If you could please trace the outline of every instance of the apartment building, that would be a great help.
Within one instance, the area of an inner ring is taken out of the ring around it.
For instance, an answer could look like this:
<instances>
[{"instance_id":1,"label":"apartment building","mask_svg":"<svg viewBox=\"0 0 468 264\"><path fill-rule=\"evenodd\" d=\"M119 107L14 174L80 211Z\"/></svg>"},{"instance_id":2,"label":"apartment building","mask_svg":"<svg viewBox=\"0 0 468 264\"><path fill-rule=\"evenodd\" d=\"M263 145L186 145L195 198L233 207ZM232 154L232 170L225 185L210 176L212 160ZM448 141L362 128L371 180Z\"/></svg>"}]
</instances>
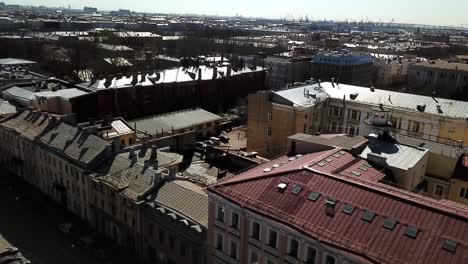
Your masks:
<instances>
[{"instance_id":1,"label":"apartment building","mask_svg":"<svg viewBox=\"0 0 468 264\"><path fill-rule=\"evenodd\" d=\"M330 81L334 79L342 83L357 85L368 86L372 86L373 64L373 59L371 55L367 54L359 54L344 52L340 53L336 52L331 52L329 53L319 53L313 57L312 66L312 78L319 79L325 81Z\"/></svg>"},{"instance_id":2,"label":"apartment building","mask_svg":"<svg viewBox=\"0 0 468 264\"><path fill-rule=\"evenodd\" d=\"M322 102L326 100L328 96L317 86L298 87L277 91L267 91L249 95L248 100L248 128L247 149L250 151L258 152L260 156L267 157L272 157L285 153L286 149L287 137L297 133L314 133L320 131L324 108Z\"/></svg>"},{"instance_id":3,"label":"apartment building","mask_svg":"<svg viewBox=\"0 0 468 264\"><path fill-rule=\"evenodd\" d=\"M363 175L328 172L321 167L334 166L342 167L338 171L346 170L346 162L333 161L334 156L346 156L348 152L338 149L333 149L304 155L282 157L239 175L225 179L209 187L209 204L208 263L324 263L331 264L354 263L464 263L468 255L466 236L465 231L468 227L468 218L463 205L458 205L445 201L437 201L376 182L364 176L365 172L357 168L351 169L362 171ZM326 159L333 159L329 163Z\"/></svg>"},{"instance_id":4,"label":"apartment building","mask_svg":"<svg viewBox=\"0 0 468 264\"><path fill-rule=\"evenodd\" d=\"M452 98L456 97L461 98L468 84L468 64L445 61L441 61L436 61L422 62L410 65L408 72L408 84L411 92L414 93L431 96L435 94L436 97L448 98Z\"/></svg>"},{"instance_id":5,"label":"apartment building","mask_svg":"<svg viewBox=\"0 0 468 264\"><path fill-rule=\"evenodd\" d=\"M311 78L311 57L297 57L293 58L278 56L268 56L262 63L267 70L266 80L267 88L275 91L281 89L285 88L287 85L291 85L297 82L303 82Z\"/></svg>"},{"instance_id":6,"label":"apartment building","mask_svg":"<svg viewBox=\"0 0 468 264\"><path fill-rule=\"evenodd\" d=\"M382 88L400 84L407 82L409 65L413 63L413 61L404 57L380 54L374 54L374 64L376 68L376 72L374 84L377 88Z\"/></svg>"},{"instance_id":7,"label":"apartment building","mask_svg":"<svg viewBox=\"0 0 468 264\"><path fill-rule=\"evenodd\" d=\"M112 240L142 260L150 263L157 261L164 263L205 263L207 219L208 197L202 188L184 178L176 177L183 157L179 154L162 151L145 143L124 150L120 139L116 138L110 142L90 133L89 129L72 126L52 115L34 110L25 110L0 121L0 140L5 143L0 146L0 165L35 186L48 196L90 225L102 235ZM150 235L149 230L165 230L173 230L168 239L154 241L163 235ZM174 239L177 232L182 235Z\"/></svg>"},{"instance_id":8,"label":"apartment building","mask_svg":"<svg viewBox=\"0 0 468 264\"><path fill-rule=\"evenodd\" d=\"M88 201L90 196L89 191L89 180L87 176L88 170L96 166L104 159L111 156L113 152L117 150L117 145L109 143L98 137L91 135L84 131L64 123L53 116L36 111L26 110L11 117L1 123L0 137L3 143L0 149L2 166L38 188L44 193L84 220L89 221L89 214Z\"/></svg>"}]
</instances>

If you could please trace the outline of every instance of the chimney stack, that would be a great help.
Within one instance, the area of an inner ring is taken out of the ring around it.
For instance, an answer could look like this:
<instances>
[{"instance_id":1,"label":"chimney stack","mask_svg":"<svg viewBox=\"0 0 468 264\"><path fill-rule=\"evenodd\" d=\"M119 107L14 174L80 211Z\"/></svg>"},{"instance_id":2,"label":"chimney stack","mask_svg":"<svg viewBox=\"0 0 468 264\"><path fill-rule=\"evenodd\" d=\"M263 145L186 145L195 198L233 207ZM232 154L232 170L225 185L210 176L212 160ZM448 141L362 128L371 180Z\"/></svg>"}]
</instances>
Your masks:
<instances>
[{"instance_id":1,"label":"chimney stack","mask_svg":"<svg viewBox=\"0 0 468 264\"><path fill-rule=\"evenodd\" d=\"M158 168L158 159L157 146L151 146L151 152L149 160L149 162L154 168L156 171Z\"/></svg>"}]
</instances>

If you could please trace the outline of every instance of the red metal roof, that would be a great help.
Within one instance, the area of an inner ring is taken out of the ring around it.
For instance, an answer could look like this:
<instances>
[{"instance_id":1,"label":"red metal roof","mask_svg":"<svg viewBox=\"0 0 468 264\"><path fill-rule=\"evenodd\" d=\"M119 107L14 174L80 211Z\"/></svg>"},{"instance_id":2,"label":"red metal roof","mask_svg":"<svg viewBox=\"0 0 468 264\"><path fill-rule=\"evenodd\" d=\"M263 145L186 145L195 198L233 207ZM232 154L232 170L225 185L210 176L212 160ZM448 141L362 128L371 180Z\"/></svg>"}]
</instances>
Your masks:
<instances>
[{"instance_id":1,"label":"red metal roof","mask_svg":"<svg viewBox=\"0 0 468 264\"><path fill-rule=\"evenodd\" d=\"M275 220L351 254L367 258L370 262L383 263L468 263L468 207L458 206L448 203L441 202L379 183L353 176L346 176L344 172L362 163L361 159L338 175L313 171L318 159L323 160L332 153L328 152L318 155L311 168L296 168L262 175L262 170L245 173L238 178L234 177L209 187L209 191L226 198L232 202ZM334 218L325 214L325 202L328 196L337 199ZM456 241L458 245L454 254L441 248L446 239ZM383 227L383 218L395 219L398 223L393 231ZM403 234L408 225L420 230L416 238L411 238ZM361 219L366 211L374 212L377 216L370 224ZM357 207L352 215L344 214L343 209L344 203ZM306 198L312 192L321 193L319 199L315 203ZM290 191L296 184L304 188L297 196ZM285 192L279 192L277 186L281 181L288 184ZM335 167L339 167L341 162L335 161ZM348 159L347 155L343 155L343 160Z\"/></svg>"}]
</instances>

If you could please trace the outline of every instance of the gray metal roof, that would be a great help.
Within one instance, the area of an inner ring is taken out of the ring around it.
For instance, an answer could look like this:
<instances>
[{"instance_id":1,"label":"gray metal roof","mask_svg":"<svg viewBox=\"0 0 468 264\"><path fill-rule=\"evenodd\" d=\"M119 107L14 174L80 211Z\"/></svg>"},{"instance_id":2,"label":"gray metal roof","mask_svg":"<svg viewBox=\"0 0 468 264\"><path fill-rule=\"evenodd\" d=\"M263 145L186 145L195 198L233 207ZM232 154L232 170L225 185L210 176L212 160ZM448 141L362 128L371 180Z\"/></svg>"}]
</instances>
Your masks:
<instances>
[{"instance_id":1,"label":"gray metal roof","mask_svg":"<svg viewBox=\"0 0 468 264\"><path fill-rule=\"evenodd\" d=\"M164 168L182 163L183 156L175 153L162 152L158 151L158 170L146 164L150 157L151 151L148 149L143 149L135 152L135 160L130 159L130 153L123 153L116 156L104 164L97 168L97 176L100 180L109 184L120 191L122 191L122 195L137 202L144 195L157 186L162 180L159 175Z\"/></svg>"},{"instance_id":2,"label":"gray metal roof","mask_svg":"<svg viewBox=\"0 0 468 264\"><path fill-rule=\"evenodd\" d=\"M154 135L162 131L166 132L172 130L172 129L177 130L187 128L192 126L220 120L223 118L212 113L200 108L195 109L191 109L168 113L166 114L150 117L134 120L129 122L132 126L135 122L137 130L146 132L150 134Z\"/></svg>"},{"instance_id":3,"label":"gray metal roof","mask_svg":"<svg viewBox=\"0 0 468 264\"><path fill-rule=\"evenodd\" d=\"M92 163L99 156L103 153L110 144L106 141L96 136L89 134L85 131L61 122L58 122L49 130L44 135L40 137L40 141L51 148L56 150L61 154L73 160L88 164Z\"/></svg>"},{"instance_id":4,"label":"gray metal roof","mask_svg":"<svg viewBox=\"0 0 468 264\"><path fill-rule=\"evenodd\" d=\"M186 217L200 225L206 228L208 227L208 196L204 190L196 184L186 181L177 181L166 182L158 191L156 197L154 197L154 202L176 212L184 217Z\"/></svg>"},{"instance_id":5,"label":"gray metal roof","mask_svg":"<svg viewBox=\"0 0 468 264\"><path fill-rule=\"evenodd\" d=\"M421 148L408 146L397 143L393 143L376 140L373 144L370 140L369 144L359 156L364 159L369 159L368 155L371 154L377 155L386 158L386 162L390 167L398 168L403 170L407 170L413 168L430 150Z\"/></svg>"},{"instance_id":6,"label":"gray metal roof","mask_svg":"<svg viewBox=\"0 0 468 264\"><path fill-rule=\"evenodd\" d=\"M0 115L4 115L16 113L16 107L15 107L8 102L4 100L0 99Z\"/></svg>"},{"instance_id":7,"label":"gray metal roof","mask_svg":"<svg viewBox=\"0 0 468 264\"><path fill-rule=\"evenodd\" d=\"M344 149L351 150L355 147L368 142L365 138L360 136L350 137L343 135L337 135L329 137L321 136L316 136L299 133L289 137L289 139L298 140L322 145L339 147Z\"/></svg>"},{"instance_id":8,"label":"gray metal roof","mask_svg":"<svg viewBox=\"0 0 468 264\"><path fill-rule=\"evenodd\" d=\"M16 131L23 136L31 140L34 140L44 132L48 126L48 118L38 112L24 111L15 115L1 123L0 124L2 126Z\"/></svg>"},{"instance_id":9,"label":"gray metal roof","mask_svg":"<svg viewBox=\"0 0 468 264\"><path fill-rule=\"evenodd\" d=\"M468 102L459 101L411 94L375 89L372 92L370 88L341 84L333 86L329 81L325 83L321 83L322 90L328 94L331 98L341 100L344 98L349 101L353 101L371 105L378 106L382 103L385 108L393 109L393 108L407 111L418 112L417 108L418 104L422 104L426 105L425 109L425 113L437 115L445 117L455 118L459 118L463 119L468 118ZM350 99L350 94L357 94L357 98L353 100ZM439 105L441 110L439 111L437 107ZM318 85L311 85L312 87L316 87Z\"/></svg>"}]
</instances>

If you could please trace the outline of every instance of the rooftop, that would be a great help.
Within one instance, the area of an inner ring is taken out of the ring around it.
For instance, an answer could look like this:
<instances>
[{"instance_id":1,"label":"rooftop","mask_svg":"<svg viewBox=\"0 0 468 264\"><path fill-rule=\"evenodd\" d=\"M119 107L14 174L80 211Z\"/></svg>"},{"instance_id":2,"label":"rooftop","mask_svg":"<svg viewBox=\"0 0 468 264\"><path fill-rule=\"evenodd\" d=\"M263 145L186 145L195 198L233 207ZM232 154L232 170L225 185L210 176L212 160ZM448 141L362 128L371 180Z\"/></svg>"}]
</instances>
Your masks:
<instances>
[{"instance_id":1,"label":"rooftop","mask_svg":"<svg viewBox=\"0 0 468 264\"><path fill-rule=\"evenodd\" d=\"M437 61L420 62L415 64L415 66L426 67L430 68L439 69L455 70L464 71L468 72L468 64L462 63L458 63L445 61L435 60Z\"/></svg>"},{"instance_id":2,"label":"rooftop","mask_svg":"<svg viewBox=\"0 0 468 264\"><path fill-rule=\"evenodd\" d=\"M425 113L452 118L464 119L468 118L468 102L459 101L404 93L377 89L372 90L369 88L343 84L333 85L329 82L325 82L320 84L322 88L323 92L327 93L332 99L343 100L344 97L349 101L353 101L366 104L373 106L380 106L381 103L384 108L404 111L419 112L416 107L419 105L425 105ZM350 99L351 93L357 96L355 100ZM318 84L309 85L310 89L314 89Z\"/></svg>"},{"instance_id":3,"label":"rooftop","mask_svg":"<svg viewBox=\"0 0 468 264\"><path fill-rule=\"evenodd\" d=\"M361 136L349 137L345 135L324 135L316 136L305 134L300 133L292 136L288 137L288 139L304 141L305 142L317 144L322 145L339 147L347 150L351 150L359 147L366 143L367 143L367 139Z\"/></svg>"},{"instance_id":4,"label":"rooftop","mask_svg":"<svg viewBox=\"0 0 468 264\"><path fill-rule=\"evenodd\" d=\"M372 263L463 263L468 256L468 212L466 207L428 198L377 182L343 174L334 175L309 167L289 166L298 161L303 164L305 160L316 162L330 156L332 152L328 151L300 157L269 172L265 172L261 169L255 168L248 172L223 180L209 187L209 191L245 208L265 216L321 242L334 246L358 258L363 258ZM336 200L332 216L326 213L328 199ZM444 249L444 245L448 240L456 245L453 251ZM282 182L287 186L280 191L277 186ZM270 162L281 164L284 158ZM390 219L392 223L391 228L388 224Z\"/></svg>"},{"instance_id":5,"label":"rooftop","mask_svg":"<svg viewBox=\"0 0 468 264\"><path fill-rule=\"evenodd\" d=\"M56 151L57 154L63 156L69 160L81 163L82 164L89 165L94 162L105 153L106 149L110 144L104 140L75 127L71 126L56 119L52 119L51 115L29 110L25 110L12 116L1 123L1 126L14 130L29 139L40 143Z\"/></svg>"},{"instance_id":6,"label":"rooftop","mask_svg":"<svg viewBox=\"0 0 468 264\"><path fill-rule=\"evenodd\" d=\"M225 77L229 76L229 70L229 66L212 67L204 66L185 68L182 67L170 69L155 73L147 74L139 74L132 76L115 77L111 79L102 79L90 84L90 88L97 89L120 88L144 86L151 86L162 83L189 82L199 80L205 80L222 79ZM265 69L258 67L254 69L246 68L238 70L231 70L230 75L233 76L254 72L262 71Z\"/></svg>"},{"instance_id":7,"label":"rooftop","mask_svg":"<svg viewBox=\"0 0 468 264\"><path fill-rule=\"evenodd\" d=\"M163 183L163 178L162 174L164 169L178 164L182 162L182 157L180 154L157 151L157 167L152 166L149 161L151 157L151 149L147 148L145 148L132 152L122 153L114 157L98 168L96 177L100 180L112 186L121 192L122 195L134 201L139 201L149 194L149 192Z\"/></svg>"},{"instance_id":8,"label":"rooftop","mask_svg":"<svg viewBox=\"0 0 468 264\"><path fill-rule=\"evenodd\" d=\"M142 131L154 135L163 132L182 129L194 126L211 122L217 121L223 118L219 116L200 108L195 109L190 109L179 111L169 113L130 121L131 124L136 124L137 131Z\"/></svg>"},{"instance_id":9,"label":"rooftop","mask_svg":"<svg viewBox=\"0 0 468 264\"><path fill-rule=\"evenodd\" d=\"M287 104L298 107L303 107L312 106L327 98L329 96L317 87L305 86L302 86L294 88L281 90L273 93L275 95L279 97L274 98L274 102L282 103L283 104Z\"/></svg>"},{"instance_id":10,"label":"rooftop","mask_svg":"<svg viewBox=\"0 0 468 264\"><path fill-rule=\"evenodd\" d=\"M1 99L0 100L0 116L5 115L16 113L16 107L15 107L6 101Z\"/></svg>"},{"instance_id":11,"label":"rooftop","mask_svg":"<svg viewBox=\"0 0 468 264\"><path fill-rule=\"evenodd\" d=\"M150 196L149 201L153 202L155 207L162 206L177 213L182 218L187 218L191 221L206 228L208 227L208 196L206 191L197 185L188 181L174 180L163 184L159 190Z\"/></svg>"},{"instance_id":12,"label":"rooftop","mask_svg":"<svg viewBox=\"0 0 468 264\"><path fill-rule=\"evenodd\" d=\"M408 170L414 167L425 157L430 150L418 147L414 147L400 144L396 140L392 142L388 140L383 140L376 137L370 136L368 145L360 155L364 159L371 160L371 161L375 160L372 156L385 159L385 163L392 167L397 168L404 170Z\"/></svg>"},{"instance_id":13,"label":"rooftop","mask_svg":"<svg viewBox=\"0 0 468 264\"><path fill-rule=\"evenodd\" d=\"M28 60L15 58L2 58L4 59L0 59L0 65L12 65L29 64L35 64L36 62Z\"/></svg>"}]
</instances>

